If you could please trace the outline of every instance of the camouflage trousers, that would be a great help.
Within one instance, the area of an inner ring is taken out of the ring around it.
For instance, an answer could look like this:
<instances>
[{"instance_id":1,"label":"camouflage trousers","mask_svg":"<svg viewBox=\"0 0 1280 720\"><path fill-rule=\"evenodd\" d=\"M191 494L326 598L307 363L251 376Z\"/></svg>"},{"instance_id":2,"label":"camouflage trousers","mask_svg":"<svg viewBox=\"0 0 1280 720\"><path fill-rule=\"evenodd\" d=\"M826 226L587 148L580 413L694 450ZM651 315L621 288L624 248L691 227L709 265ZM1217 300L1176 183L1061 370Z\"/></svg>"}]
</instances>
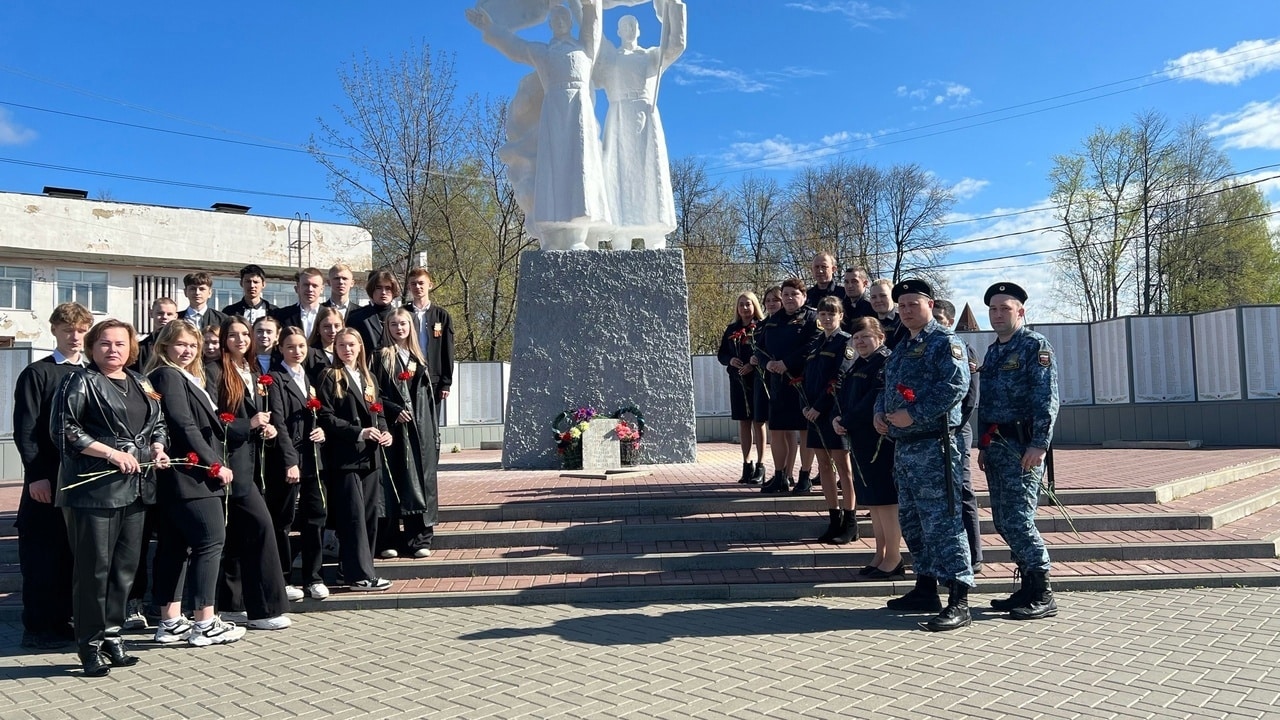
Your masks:
<instances>
[{"instance_id":1,"label":"camouflage trousers","mask_svg":"<svg viewBox=\"0 0 1280 720\"><path fill-rule=\"evenodd\" d=\"M904 539L912 555L915 573L945 582L955 580L971 587L975 584L968 541L962 520L960 454L955 444L955 433L948 433L949 455L944 451L943 441L935 436L898 440L895 447L894 477L898 489L899 519ZM949 458L951 465L951 488L946 484L946 464Z\"/></svg>"},{"instance_id":2,"label":"camouflage trousers","mask_svg":"<svg viewBox=\"0 0 1280 720\"><path fill-rule=\"evenodd\" d=\"M1045 545L1035 523L1035 517L1044 464L1027 471L1021 467L1025 444L998 436L986 450L985 469L994 525L1009 547L1013 559L1023 574L1030 572L1049 572L1050 560Z\"/></svg>"}]
</instances>

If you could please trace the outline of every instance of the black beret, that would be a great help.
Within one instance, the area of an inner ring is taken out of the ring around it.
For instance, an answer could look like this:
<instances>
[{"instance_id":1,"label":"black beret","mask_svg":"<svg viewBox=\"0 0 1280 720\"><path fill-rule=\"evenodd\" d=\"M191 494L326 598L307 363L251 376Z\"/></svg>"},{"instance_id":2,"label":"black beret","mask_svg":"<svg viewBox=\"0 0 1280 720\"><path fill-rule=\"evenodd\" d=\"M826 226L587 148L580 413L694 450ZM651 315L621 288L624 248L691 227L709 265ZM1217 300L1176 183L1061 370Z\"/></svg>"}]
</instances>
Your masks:
<instances>
[{"instance_id":1,"label":"black beret","mask_svg":"<svg viewBox=\"0 0 1280 720\"><path fill-rule=\"evenodd\" d=\"M917 279L907 279L901 281L894 286L892 290L892 299L896 303L902 294L920 294L933 300L933 291L930 285L923 280Z\"/></svg>"},{"instance_id":2,"label":"black beret","mask_svg":"<svg viewBox=\"0 0 1280 720\"><path fill-rule=\"evenodd\" d=\"M1011 296L1016 299L1021 303L1025 303L1028 297L1026 291L1018 285L1010 282L1001 282L993 285L988 288L984 296L984 304L990 306L993 296L1000 294Z\"/></svg>"}]
</instances>

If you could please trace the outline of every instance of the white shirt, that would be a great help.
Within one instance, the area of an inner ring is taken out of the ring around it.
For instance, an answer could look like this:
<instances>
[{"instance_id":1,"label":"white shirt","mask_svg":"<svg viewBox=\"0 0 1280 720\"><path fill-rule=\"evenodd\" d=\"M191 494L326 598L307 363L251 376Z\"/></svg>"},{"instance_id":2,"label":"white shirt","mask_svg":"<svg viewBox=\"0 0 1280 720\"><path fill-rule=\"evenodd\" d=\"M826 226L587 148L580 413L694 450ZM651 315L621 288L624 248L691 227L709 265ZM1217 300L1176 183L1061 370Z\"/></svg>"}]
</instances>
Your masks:
<instances>
[{"instance_id":1,"label":"white shirt","mask_svg":"<svg viewBox=\"0 0 1280 720\"><path fill-rule=\"evenodd\" d=\"M300 365L296 371L287 365L283 365L304 398L309 398L308 388L305 374Z\"/></svg>"},{"instance_id":2,"label":"white shirt","mask_svg":"<svg viewBox=\"0 0 1280 720\"><path fill-rule=\"evenodd\" d=\"M349 367L345 367L346 372L353 386L358 389L359 393L363 394L364 390L364 382L361 374Z\"/></svg>"},{"instance_id":3,"label":"white shirt","mask_svg":"<svg viewBox=\"0 0 1280 720\"><path fill-rule=\"evenodd\" d=\"M300 319L303 330L307 337L311 336L319 305L314 308L308 309L299 305Z\"/></svg>"},{"instance_id":4,"label":"white shirt","mask_svg":"<svg viewBox=\"0 0 1280 720\"><path fill-rule=\"evenodd\" d=\"M85 367L85 357L82 352L79 361L72 361L55 349L52 354L55 364L66 365L73 365L81 367Z\"/></svg>"}]
</instances>

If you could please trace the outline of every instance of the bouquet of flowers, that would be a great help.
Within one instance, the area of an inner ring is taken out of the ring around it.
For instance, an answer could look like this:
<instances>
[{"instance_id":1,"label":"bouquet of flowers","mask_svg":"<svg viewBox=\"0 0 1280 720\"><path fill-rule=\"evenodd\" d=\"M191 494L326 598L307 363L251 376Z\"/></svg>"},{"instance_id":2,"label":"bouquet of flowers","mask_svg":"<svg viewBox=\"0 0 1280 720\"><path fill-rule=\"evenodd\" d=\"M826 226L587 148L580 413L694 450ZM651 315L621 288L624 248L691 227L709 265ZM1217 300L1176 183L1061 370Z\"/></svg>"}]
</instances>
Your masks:
<instances>
[{"instance_id":1,"label":"bouquet of flowers","mask_svg":"<svg viewBox=\"0 0 1280 720\"><path fill-rule=\"evenodd\" d=\"M563 469L582 469L582 434L586 431L589 420L599 414L593 407L583 406L571 411L563 411L557 415L552 424L557 449Z\"/></svg>"},{"instance_id":2,"label":"bouquet of flowers","mask_svg":"<svg viewBox=\"0 0 1280 720\"><path fill-rule=\"evenodd\" d=\"M640 464L641 456L641 442L646 427L643 414L637 406L626 406L615 411L610 417L620 420L615 429L615 433L620 443L621 463L625 466L632 466ZM630 420L626 419L627 414L631 416Z\"/></svg>"}]
</instances>

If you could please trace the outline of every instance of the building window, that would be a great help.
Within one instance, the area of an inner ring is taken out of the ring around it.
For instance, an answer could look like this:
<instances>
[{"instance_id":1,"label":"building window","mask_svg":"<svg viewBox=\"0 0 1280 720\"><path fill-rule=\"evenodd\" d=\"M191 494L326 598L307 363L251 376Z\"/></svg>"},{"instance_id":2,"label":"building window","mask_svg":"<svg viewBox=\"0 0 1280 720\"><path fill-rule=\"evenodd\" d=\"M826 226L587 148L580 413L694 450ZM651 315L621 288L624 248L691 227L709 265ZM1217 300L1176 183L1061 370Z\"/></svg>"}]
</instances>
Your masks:
<instances>
[{"instance_id":1,"label":"building window","mask_svg":"<svg viewBox=\"0 0 1280 720\"><path fill-rule=\"evenodd\" d=\"M27 268L0 266L0 308L19 310L31 310L32 269Z\"/></svg>"},{"instance_id":2,"label":"building window","mask_svg":"<svg viewBox=\"0 0 1280 720\"><path fill-rule=\"evenodd\" d=\"M57 294L59 304L69 302L79 303L94 313L107 313L108 272L57 270Z\"/></svg>"},{"instance_id":3,"label":"building window","mask_svg":"<svg viewBox=\"0 0 1280 720\"><path fill-rule=\"evenodd\" d=\"M237 279L221 278L213 278L212 295L207 305L220 311L224 308L240 300L243 294Z\"/></svg>"},{"instance_id":4,"label":"building window","mask_svg":"<svg viewBox=\"0 0 1280 720\"><path fill-rule=\"evenodd\" d=\"M243 292L238 279L218 278L213 281L213 296L208 305L220 310L242 300ZM275 306L282 307L296 303L297 297L294 283L280 281L268 280L265 285L262 298Z\"/></svg>"}]
</instances>

